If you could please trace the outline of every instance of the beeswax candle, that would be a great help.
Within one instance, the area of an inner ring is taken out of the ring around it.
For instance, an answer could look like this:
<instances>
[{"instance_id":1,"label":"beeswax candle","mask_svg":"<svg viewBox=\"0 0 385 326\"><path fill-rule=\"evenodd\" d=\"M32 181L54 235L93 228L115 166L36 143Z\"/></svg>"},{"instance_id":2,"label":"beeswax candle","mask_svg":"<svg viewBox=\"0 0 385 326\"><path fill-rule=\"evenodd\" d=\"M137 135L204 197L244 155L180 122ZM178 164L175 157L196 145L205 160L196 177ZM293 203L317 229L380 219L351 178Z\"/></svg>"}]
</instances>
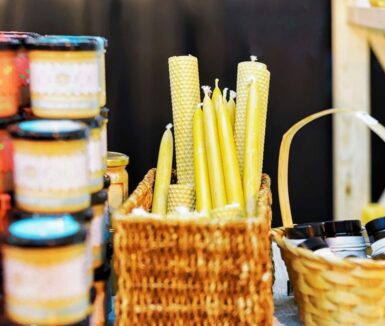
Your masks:
<instances>
[{"instance_id":1,"label":"beeswax candle","mask_svg":"<svg viewBox=\"0 0 385 326\"><path fill-rule=\"evenodd\" d=\"M198 212L203 211L210 212L212 206L211 199L209 179L206 153L204 140L203 119L203 112L199 107L195 112L194 116L193 127L194 158L195 176L196 198L196 208Z\"/></svg>"},{"instance_id":2,"label":"beeswax candle","mask_svg":"<svg viewBox=\"0 0 385 326\"><path fill-rule=\"evenodd\" d=\"M203 103L203 115L204 129L205 145L207 156L210 186L210 190L212 199L212 204L213 208L222 207L226 205L226 193L225 189L223 167L220 149L216 116L215 110L212 101L209 96L210 92L210 87L206 86L201 87L204 91L205 95Z\"/></svg>"},{"instance_id":3,"label":"beeswax candle","mask_svg":"<svg viewBox=\"0 0 385 326\"><path fill-rule=\"evenodd\" d=\"M230 93L230 97L228 102L227 103L227 108L229 116L233 130L234 130L235 122L235 113L236 103L235 105L236 92L231 90Z\"/></svg>"},{"instance_id":4,"label":"beeswax candle","mask_svg":"<svg viewBox=\"0 0 385 326\"><path fill-rule=\"evenodd\" d=\"M173 138L170 128L171 130L172 125L170 123L166 128L161 141L158 157L153 201L152 206L152 212L156 214L166 215L167 211L167 204L168 192L171 179L173 152Z\"/></svg>"}]
</instances>

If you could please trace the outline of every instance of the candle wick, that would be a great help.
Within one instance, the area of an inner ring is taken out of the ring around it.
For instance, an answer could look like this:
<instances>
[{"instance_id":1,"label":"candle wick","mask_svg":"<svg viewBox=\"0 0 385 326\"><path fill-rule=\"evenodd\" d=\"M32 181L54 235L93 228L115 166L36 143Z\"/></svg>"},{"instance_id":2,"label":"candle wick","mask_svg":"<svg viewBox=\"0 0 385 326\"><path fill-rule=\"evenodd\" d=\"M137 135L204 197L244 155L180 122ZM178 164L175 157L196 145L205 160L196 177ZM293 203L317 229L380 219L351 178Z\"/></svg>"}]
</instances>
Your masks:
<instances>
[{"instance_id":1,"label":"candle wick","mask_svg":"<svg viewBox=\"0 0 385 326\"><path fill-rule=\"evenodd\" d=\"M219 83L219 79L217 77L215 80L215 87L218 88L219 86L218 87Z\"/></svg>"},{"instance_id":2,"label":"candle wick","mask_svg":"<svg viewBox=\"0 0 385 326\"><path fill-rule=\"evenodd\" d=\"M170 123L166 125L166 129L169 130L174 126L172 125L174 124Z\"/></svg>"},{"instance_id":3,"label":"candle wick","mask_svg":"<svg viewBox=\"0 0 385 326\"><path fill-rule=\"evenodd\" d=\"M223 93L223 97L226 101L227 98L228 88L224 88Z\"/></svg>"},{"instance_id":4,"label":"candle wick","mask_svg":"<svg viewBox=\"0 0 385 326\"><path fill-rule=\"evenodd\" d=\"M251 54L250 59L252 62L256 62L258 59L258 57L254 55L252 55Z\"/></svg>"},{"instance_id":5,"label":"candle wick","mask_svg":"<svg viewBox=\"0 0 385 326\"><path fill-rule=\"evenodd\" d=\"M230 91L230 97L231 99L235 99L237 94L235 91L231 90Z\"/></svg>"},{"instance_id":6,"label":"candle wick","mask_svg":"<svg viewBox=\"0 0 385 326\"><path fill-rule=\"evenodd\" d=\"M203 91L206 96L210 96L211 94L211 87L209 86L203 86L201 87Z\"/></svg>"}]
</instances>

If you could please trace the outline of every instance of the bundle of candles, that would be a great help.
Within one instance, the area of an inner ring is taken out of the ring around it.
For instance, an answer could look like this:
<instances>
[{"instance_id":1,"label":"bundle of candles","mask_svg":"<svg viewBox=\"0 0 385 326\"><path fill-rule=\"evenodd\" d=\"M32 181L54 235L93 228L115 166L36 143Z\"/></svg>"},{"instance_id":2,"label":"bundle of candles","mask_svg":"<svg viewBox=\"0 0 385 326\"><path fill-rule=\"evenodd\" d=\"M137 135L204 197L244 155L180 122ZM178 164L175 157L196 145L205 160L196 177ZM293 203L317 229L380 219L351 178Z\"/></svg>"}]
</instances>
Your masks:
<instances>
[{"instance_id":1,"label":"bundle of candles","mask_svg":"<svg viewBox=\"0 0 385 326\"><path fill-rule=\"evenodd\" d=\"M108 239L108 210L107 191L111 179L106 175L107 165L107 131L108 109L104 107L106 102L104 57L107 45L106 38L91 36L41 36L34 33L0 32L0 134L2 147L0 153L0 188L1 208L13 209L8 212L1 212L4 297L7 323L30 325L104 325L106 312L104 303L106 287L110 267L106 247ZM124 157L119 160L110 159L112 167L128 165ZM124 179L123 172L118 173Z\"/></svg>"},{"instance_id":2,"label":"bundle of candles","mask_svg":"<svg viewBox=\"0 0 385 326\"><path fill-rule=\"evenodd\" d=\"M201 216L220 217L249 217L257 215L257 200L261 182L265 132L270 74L265 64L256 61L256 57L252 56L250 61L238 63L237 92L231 91L228 99L228 89L224 89L223 95L219 87L219 80L215 79L215 87L212 93L209 86L202 86L204 97L200 104L200 90L197 58L190 56L182 56L169 58L170 80L175 138L177 183L171 185L173 149L173 138L169 124L163 136L159 151L152 209L152 213L163 215L171 215L181 207L183 211L198 212Z\"/></svg>"},{"instance_id":3,"label":"bundle of candles","mask_svg":"<svg viewBox=\"0 0 385 326\"><path fill-rule=\"evenodd\" d=\"M342 258L354 257L359 258L369 258L377 260L385 260L385 217L380 217L369 221L363 228L360 220L329 221L318 223L305 223L285 228L285 239L293 245L313 251L315 255L332 257L335 256Z\"/></svg>"}]
</instances>

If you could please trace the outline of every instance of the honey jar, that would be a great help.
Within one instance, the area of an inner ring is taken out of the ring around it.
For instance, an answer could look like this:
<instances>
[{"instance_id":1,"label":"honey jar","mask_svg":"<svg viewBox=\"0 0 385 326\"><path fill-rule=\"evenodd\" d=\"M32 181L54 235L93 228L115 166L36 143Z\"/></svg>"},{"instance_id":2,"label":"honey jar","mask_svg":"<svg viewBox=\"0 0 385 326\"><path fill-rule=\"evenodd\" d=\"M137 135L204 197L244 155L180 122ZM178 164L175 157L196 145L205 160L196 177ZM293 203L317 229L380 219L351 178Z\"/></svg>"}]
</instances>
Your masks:
<instances>
[{"instance_id":1,"label":"honey jar","mask_svg":"<svg viewBox=\"0 0 385 326\"><path fill-rule=\"evenodd\" d=\"M97 116L100 111L99 101L100 93L100 72L98 54L99 45L95 40L83 38L46 36L35 39L28 39L26 45L29 51L30 69L30 76L32 108L34 115L43 118L67 118L74 119L91 118Z\"/></svg>"},{"instance_id":2,"label":"honey jar","mask_svg":"<svg viewBox=\"0 0 385 326\"><path fill-rule=\"evenodd\" d=\"M12 39L2 36L0 36L0 118L9 117L17 114L20 99L19 88L19 82L17 74L16 63L17 52L20 48L21 44L18 40Z\"/></svg>"},{"instance_id":3,"label":"honey jar","mask_svg":"<svg viewBox=\"0 0 385 326\"><path fill-rule=\"evenodd\" d=\"M100 267L103 263L103 259L105 255L104 250L104 241L106 224L105 220L106 202L108 198L108 194L106 190L102 190L98 192L91 195L91 202L93 213L93 217L91 221L90 230L90 242L92 253L92 263L93 269Z\"/></svg>"},{"instance_id":4,"label":"honey jar","mask_svg":"<svg viewBox=\"0 0 385 326\"><path fill-rule=\"evenodd\" d=\"M111 213L112 213L121 206L123 202L127 199L128 195L128 174L126 168L129 163L129 157L124 154L116 152L108 152L107 159L107 173L111 179L111 183L108 190L108 197L109 209Z\"/></svg>"},{"instance_id":5,"label":"honey jar","mask_svg":"<svg viewBox=\"0 0 385 326\"><path fill-rule=\"evenodd\" d=\"M89 289L87 285L85 264L86 256L85 241L86 233L84 229L71 215L63 214L61 218L55 217L27 218L11 223L5 242L3 253L4 283L5 297L5 309L8 319L15 323L25 325L44 325L49 326L72 325L79 325L88 319L89 307Z\"/></svg>"},{"instance_id":6,"label":"honey jar","mask_svg":"<svg viewBox=\"0 0 385 326\"><path fill-rule=\"evenodd\" d=\"M14 184L16 203L20 209L31 212L51 213L76 212L86 209L90 205L89 180L87 152L88 129L84 123L67 120L31 120L22 122L12 126L8 129L13 139Z\"/></svg>"},{"instance_id":7,"label":"honey jar","mask_svg":"<svg viewBox=\"0 0 385 326\"><path fill-rule=\"evenodd\" d=\"M103 119L103 121L101 129L101 134L102 150L103 170L106 171L107 167L107 155L108 151L107 134L107 129L108 119L109 109L105 107L104 106L101 110L100 114Z\"/></svg>"}]
</instances>

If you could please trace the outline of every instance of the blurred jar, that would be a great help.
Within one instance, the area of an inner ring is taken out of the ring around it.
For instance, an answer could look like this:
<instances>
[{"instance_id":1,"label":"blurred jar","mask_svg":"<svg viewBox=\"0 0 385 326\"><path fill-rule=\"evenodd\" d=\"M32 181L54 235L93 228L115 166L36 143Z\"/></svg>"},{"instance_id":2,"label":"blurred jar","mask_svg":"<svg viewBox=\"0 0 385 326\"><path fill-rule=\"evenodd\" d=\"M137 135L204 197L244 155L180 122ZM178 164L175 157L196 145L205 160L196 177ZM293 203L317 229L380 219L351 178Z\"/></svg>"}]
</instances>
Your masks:
<instances>
[{"instance_id":1,"label":"blurred jar","mask_svg":"<svg viewBox=\"0 0 385 326\"><path fill-rule=\"evenodd\" d=\"M17 73L16 64L17 53L21 46L21 43L17 40L4 37L5 36L0 36L0 118L9 117L17 114L20 100L19 87L19 81Z\"/></svg>"},{"instance_id":2,"label":"blurred jar","mask_svg":"<svg viewBox=\"0 0 385 326\"><path fill-rule=\"evenodd\" d=\"M30 76L32 108L34 115L43 118L57 118L61 119L66 118L74 119L91 118L97 116L100 110L99 102L100 90L99 61L98 57L99 45L95 40L82 38L45 36L35 39L28 39L25 46L29 49L30 71Z\"/></svg>"},{"instance_id":3,"label":"blurred jar","mask_svg":"<svg viewBox=\"0 0 385 326\"><path fill-rule=\"evenodd\" d=\"M324 227L322 222L320 223L306 223L295 225L292 227L285 227L285 234L287 241L296 246L300 244L310 238L318 237L323 238L324 236Z\"/></svg>"},{"instance_id":4,"label":"blurred jar","mask_svg":"<svg viewBox=\"0 0 385 326\"><path fill-rule=\"evenodd\" d=\"M83 123L67 120L32 120L19 123L8 128L12 137L14 170L14 182L16 203L20 209L31 212L52 213L77 212L90 207L89 176L88 170L87 151L88 129Z\"/></svg>"},{"instance_id":5,"label":"blurred jar","mask_svg":"<svg viewBox=\"0 0 385 326\"><path fill-rule=\"evenodd\" d=\"M105 255L105 245L104 241L105 233L105 204L108 198L108 194L106 190L102 190L92 194L91 197L91 203L93 212L93 216L90 227L90 238L92 254L92 265L93 269L99 268L103 263L103 259Z\"/></svg>"},{"instance_id":6,"label":"blurred jar","mask_svg":"<svg viewBox=\"0 0 385 326\"><path fill-rule=\"evenodd\" d=\"M371 244L372 252L372 258L376 260L385 260L385 217L381 217L373 220L367 223L365 227Z\"/></svg>"},{"instance_id":7,"label":"blurred jar","mask_svg":"<svg viewBox=\"0 0 385 326\"><path fill-rule=\"evenodd\" d=\"M106 171L107 167L107 155L108 151L107 132L107 126L108 122L109 110L107 107L102 107L101 110L100 114L103 119L103 121L101 129L101 138L102 150L103 170Z\"/></svg>"},{"instance_id":8,"label":"blurred jar","mask_svg":"<svg viewBox=\"0 0 385 326\"><path fill-rule=\"evenodd\" d=\"M129 177L126 168L129 163L129 157L124 154L116 152L108 152L107 159L107 173L110 177L111 183L108 190L108 197L109 209L111 213L118 209L128 197L128 187Z\"/></svg>"}]
</instances>

